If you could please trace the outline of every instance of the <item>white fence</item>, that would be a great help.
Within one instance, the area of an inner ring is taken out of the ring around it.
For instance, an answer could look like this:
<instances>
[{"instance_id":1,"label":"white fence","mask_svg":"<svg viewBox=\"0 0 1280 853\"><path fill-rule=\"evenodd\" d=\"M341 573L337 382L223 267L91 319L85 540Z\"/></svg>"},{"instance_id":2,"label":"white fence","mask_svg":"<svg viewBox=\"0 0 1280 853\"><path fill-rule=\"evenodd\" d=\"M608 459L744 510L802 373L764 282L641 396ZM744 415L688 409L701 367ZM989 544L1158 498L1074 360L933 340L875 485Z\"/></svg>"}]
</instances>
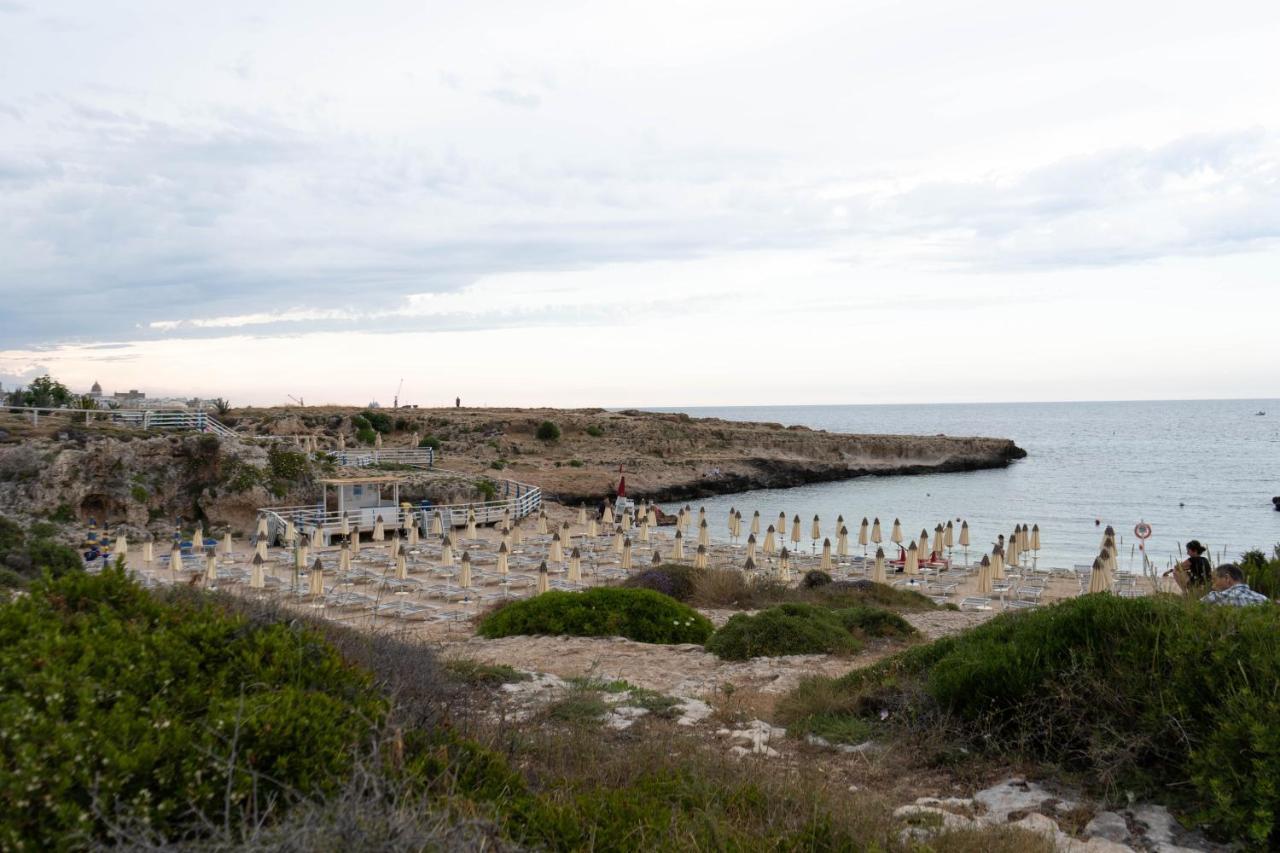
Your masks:
<instances>
[{"instance_id":1,"label":"white fence","mask_svg":"<svg viewBox=\"0 0 1280 853\"><path fill-rule=\"evenodd\" d=\"M419 448L399 448L321 451L333 455L339 465L350 467L368 467L383 463L432 467L435 461L434 450L428 446Z\"/></svg>"},{"instance_id":2,"label":"white fence","mask_svg":"<svg viewBox=\"0 0 1280 853\"><path fill-rule=\"evenodd\" d=\"M73 422L101 422L147 430L161 430L194 431L210 433L226 438L238 438L238 434L205 411L175 410L46 408L9 406L0 408L16 414L28 415L34 424L39 424L41 418L64 418Z\"/></svg>"}]
</instances>

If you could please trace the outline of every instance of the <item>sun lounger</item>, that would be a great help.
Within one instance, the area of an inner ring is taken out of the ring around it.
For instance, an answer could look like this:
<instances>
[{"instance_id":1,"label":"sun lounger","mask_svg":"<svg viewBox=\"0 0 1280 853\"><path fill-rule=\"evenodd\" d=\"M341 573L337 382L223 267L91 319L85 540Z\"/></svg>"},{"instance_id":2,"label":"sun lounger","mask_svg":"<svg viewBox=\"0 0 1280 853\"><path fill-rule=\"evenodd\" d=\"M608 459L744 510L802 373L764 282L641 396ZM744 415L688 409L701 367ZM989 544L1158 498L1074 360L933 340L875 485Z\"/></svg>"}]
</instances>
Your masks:
<instances>
[{"instance_id":1,"label":"sun lounger","mask_svg":"<svg viewBox=\"0 0 1280 853\"><path fill-rule=\"evenodd\" d=\"M977 597L966 597L960 603L960 609L972 611L991 610L993 607L993 602L991 598Z\"/></svg>"}]
</instances>

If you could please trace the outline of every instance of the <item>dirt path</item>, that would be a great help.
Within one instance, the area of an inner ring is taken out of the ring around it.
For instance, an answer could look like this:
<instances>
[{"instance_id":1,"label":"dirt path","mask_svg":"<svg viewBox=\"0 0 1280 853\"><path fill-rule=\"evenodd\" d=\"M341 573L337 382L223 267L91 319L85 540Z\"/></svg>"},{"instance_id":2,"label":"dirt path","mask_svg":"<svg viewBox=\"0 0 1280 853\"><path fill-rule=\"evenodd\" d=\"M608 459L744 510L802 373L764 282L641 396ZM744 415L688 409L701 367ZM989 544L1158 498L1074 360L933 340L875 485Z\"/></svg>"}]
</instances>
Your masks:
<instances>
[{"instance_id":1,"label":"dirt path","mask_svg":"<svg viewBox=\"0 0 1280 853\"><path fill-rule=\"evenodd\" d=\"M736 688L777 695L791 691L804 676L817 675L836 676L873 663L901 647L896 644L876 642L856 656L802 655L755 659L743 662L723 661L696 645L652 645L619 638L536 637L489 639L477 637L442 642L440 648L445 657L473 659L484 663L508 665L523 670L552 673L563 678L586 676L606 680L622 679L634 685L677 697L701 699L728 683ZM928 639L954 634L990 618L991 613L934 611L904 616ZM727 617L727 612L707 613L719 624Z\"/></svg>"}]
</instances>

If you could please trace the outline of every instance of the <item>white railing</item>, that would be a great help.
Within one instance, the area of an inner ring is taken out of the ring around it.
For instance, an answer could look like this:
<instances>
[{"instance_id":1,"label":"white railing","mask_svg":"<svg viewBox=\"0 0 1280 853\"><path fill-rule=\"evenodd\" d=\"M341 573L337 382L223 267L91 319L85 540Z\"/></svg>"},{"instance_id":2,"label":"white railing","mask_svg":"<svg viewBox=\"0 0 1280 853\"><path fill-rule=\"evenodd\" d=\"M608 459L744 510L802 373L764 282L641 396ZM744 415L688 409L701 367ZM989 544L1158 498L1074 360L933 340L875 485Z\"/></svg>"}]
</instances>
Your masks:
<instances>
[{"instance_id":1,"label":"white railing","mask_svg":"<svg viewBox=\"0 0 1280 853\"><path fill-rule=\"evenodd\" d=\"M435 460L434 449L428 447L420 448L393 448L326 451L335 457L338 464L348 467L369 467L382 463L397 464L432 467Z\"/></svg>"},{"instance_id":2,"label":"white railing","mask_svg":"<svg viewBox=\"0 0 1280 853\"><path fill-rule=\"evenodd\" d=\"M84 416L78 419L89 422L98 421L147 430L175 430L211 433L224 438L239 438L238 434L205 411L130 409L92 409L9 406L0 407L0 411L29 415L33 423L38 425L40 418Z\"/></svg>"},{"instance_id":3,"label":"white railing","mask_svg":"<svg viewBox=\"0 0 1280 853\"><path fill-rule=\"evenodd\" d=\"M443 528L447 529L465 526L470 513L474 513L478 525L500 523L506 513L513 521L535 514L542 506L541 488L513 481L503 481L499 485L506 493L503 498L485 502L440 505L403 507L391 505L354 509L345 513L350 530L370 531L380 515L387 531L416 524L423 535L429 532L432 518L439 517ZM297 531L327 543L330 537L341 534L343 513L327 509L321 504L314 505L260 508L258 512L268 520L268 541L276 542L282 539L287 522L292 522Z\"/></svg>"}]
</instances>

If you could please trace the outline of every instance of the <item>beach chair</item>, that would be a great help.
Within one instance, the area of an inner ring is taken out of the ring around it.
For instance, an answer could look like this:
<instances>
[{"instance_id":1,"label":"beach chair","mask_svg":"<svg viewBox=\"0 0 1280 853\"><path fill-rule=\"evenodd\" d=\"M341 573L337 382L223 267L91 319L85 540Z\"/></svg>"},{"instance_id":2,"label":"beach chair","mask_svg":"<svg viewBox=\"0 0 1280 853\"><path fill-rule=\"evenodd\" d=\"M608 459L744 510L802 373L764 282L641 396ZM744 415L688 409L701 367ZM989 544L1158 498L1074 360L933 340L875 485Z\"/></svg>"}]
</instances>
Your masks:
<instances>
[{"instance_id":1,"label":"beach chair","mask_svg":"<svg viewBox=\"0 0 1280 853\"><path fill-rule=\"evenodd\" d=\"M992 599L984 597L965 597L960 603L960 609L963 611L981 611L993 609L993 603Z\"/></svg>"},{"instance_id":2,"label":"beach chair","mask_svg":"<svg viewBox=\"0 0 1280 853\"><path fill-rule=\"evenodd\" d=\"M1020 598L1006 600L1003 605L1003 610L1024 610L1037 608L1039 605L1038 601L1032 601L1024 600Z\"/></svg>"}]
</instances>

